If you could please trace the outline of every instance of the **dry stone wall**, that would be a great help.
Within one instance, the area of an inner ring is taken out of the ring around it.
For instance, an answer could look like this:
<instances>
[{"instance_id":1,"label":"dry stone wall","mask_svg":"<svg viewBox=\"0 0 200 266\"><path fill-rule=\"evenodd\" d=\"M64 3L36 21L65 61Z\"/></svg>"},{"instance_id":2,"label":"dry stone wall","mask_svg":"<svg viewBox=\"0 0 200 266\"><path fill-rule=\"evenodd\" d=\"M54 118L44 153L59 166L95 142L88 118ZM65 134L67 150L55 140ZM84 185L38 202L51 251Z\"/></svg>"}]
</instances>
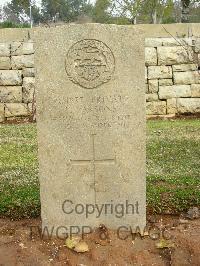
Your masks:
<instances>
[{"instance_id":1,"label":"dry stone wall","mask_svg":"<svg viewBox=\"0 0 200 266\"><path fill-rule=\"evenodd\" d=\"M147 115L170 115L188 113L199 113L200 111L200 38L177 38L147 38L145 41L145 47L146 68L145 72L146 80L146 111Z\"/></svg>"},{"instance_id":2,"label":"dry stone wall","mask_svg":"<svg viewBox=\"0 0 200 266\"><path fill-rule=\"evenodd\" d=\"M22 117L31 116L32 112L32 104L34 101L34 85L35 81L34 56L34 46L32 41L28 41L26 42L10 42L0 43L0 122L18 117Z\"/></svg>"},{"instance_id":3,"label":"dry stone wall","mask_svg":"<svg viewBox=\"0 0 200 266\"><path fill-rule=\"evenodd\" d=\"M145 43L145 56L146 60L145 65L146 93L146 112L148 116L162 116L189 113L200 113L200 38L195 37L185 38L180 38L173 37L169 38L146 38ZM0 42L0 122L14 119L17 117L29 117L34 115L35 111L35 90L34 86L35 80L34 49L33 41L4 42Z\"/></svg>"}]
</instances>

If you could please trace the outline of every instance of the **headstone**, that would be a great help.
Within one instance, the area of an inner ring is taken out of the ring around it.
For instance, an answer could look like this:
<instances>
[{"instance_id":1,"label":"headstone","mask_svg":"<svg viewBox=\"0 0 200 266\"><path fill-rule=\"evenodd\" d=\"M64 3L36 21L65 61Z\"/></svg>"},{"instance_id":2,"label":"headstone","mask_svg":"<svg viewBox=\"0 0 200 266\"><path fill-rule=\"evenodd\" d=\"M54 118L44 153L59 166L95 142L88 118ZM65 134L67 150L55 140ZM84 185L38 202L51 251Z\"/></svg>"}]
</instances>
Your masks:
<instances>
[{"instance_id":1,"label":"headstone","mask_svg":"<svg viewBox=\"0 0 200 266\"><path fill-rule=\"evenodd\" d=\"M127 26L88 24L77 25L72 24L64 27L41 29L35 31L37 78L37 116L38 132L42 219L43 228L47 227L53 234L57 234L60 228L69 228L73 226L88 226L95 228L102 224L109 228L117 229L121 226L144 227L146 222L145 171L145 95L144 72L144 49L142 36L138 30Z\"/></svg>"}]
</instances>

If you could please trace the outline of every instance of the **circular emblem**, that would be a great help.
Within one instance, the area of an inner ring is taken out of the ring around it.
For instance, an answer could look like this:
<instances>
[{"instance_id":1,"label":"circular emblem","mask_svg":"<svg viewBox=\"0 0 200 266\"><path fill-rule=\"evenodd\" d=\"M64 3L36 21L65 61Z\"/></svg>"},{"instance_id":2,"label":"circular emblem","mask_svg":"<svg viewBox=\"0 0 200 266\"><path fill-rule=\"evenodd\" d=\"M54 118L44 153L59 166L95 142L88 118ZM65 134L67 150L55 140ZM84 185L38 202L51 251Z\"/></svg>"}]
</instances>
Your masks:
<instances>
[{"instance_id":1,"label":"circular emblem","mask_svg":"<svg viewBox=\"0 0 200 266\"><path fill-rule=\"evenodd\" d=\"M90 39L86 39L78 42L73 45L69 50L66 59L66 70L70 80L79 85L87 89L92 89L99 86L104 83L108 82L111 78L114 71L115 66L115 62L113 54L109 47L101 41Z\"/></svg>"}]
</instances>

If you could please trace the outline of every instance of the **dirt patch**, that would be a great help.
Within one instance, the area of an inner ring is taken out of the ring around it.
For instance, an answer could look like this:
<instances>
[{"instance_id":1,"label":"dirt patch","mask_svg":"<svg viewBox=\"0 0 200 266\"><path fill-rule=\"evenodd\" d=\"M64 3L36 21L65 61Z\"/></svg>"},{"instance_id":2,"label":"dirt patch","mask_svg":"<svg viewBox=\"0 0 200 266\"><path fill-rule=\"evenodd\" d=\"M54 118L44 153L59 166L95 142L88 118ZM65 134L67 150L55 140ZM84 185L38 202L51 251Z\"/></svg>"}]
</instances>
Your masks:
<instances>
[{"instance_id":1,"label":"dirt patch","mask_svg":"<svg viewBox=\"0 0 200 266\"><path fill-rule=\"evenodd\" d=\"M37 230L37 226L41 226L41 219L35 219L16 221L11 221L7 219L0 219L0 266L29 265L33 266L58 265L103 265L149 265L172 265L176 266L181 265L200 265L200 220L193 220L185 222L174 216L148 216L148 225L154 230L148 231L149 235L142 237L138 234L130 234L130 231L121 233L119 238L119 232L108 230L106 238L99 237L100 229L90 234L84 236L84 241L89 245L89 252L80 254L65 247L65 241L53 238L49 239L42 238ZM155 228L159 228L159 230L165 232L164 237L171 243L169 247L163 248L157 248L156 244L161 242L158 236L158 230L155 234ZM35 226L31 234L30 226Z\"/></svg>"}]
</instances>

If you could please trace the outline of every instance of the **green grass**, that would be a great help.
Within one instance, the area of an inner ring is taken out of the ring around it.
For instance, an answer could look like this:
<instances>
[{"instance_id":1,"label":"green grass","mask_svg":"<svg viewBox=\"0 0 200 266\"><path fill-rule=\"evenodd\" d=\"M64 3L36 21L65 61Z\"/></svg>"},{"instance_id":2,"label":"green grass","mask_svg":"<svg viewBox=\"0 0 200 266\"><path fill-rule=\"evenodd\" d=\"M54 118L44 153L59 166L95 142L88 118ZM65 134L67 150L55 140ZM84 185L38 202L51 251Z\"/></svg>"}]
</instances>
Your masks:
<instances>
[{"instance_id":1,"label":"green grass","mask_svg":"<svg viewBox=\"0 0 200 266\"><path fill-rule=\"evenodd\" d=\"M200 206L200 120L153 121L147 121L147 204L149 212L158 213L176 213L185 211L191 206ZM21 124L19 125L0 125L0 216L8 216L13 218L30 217L34 217L39 216L40 212L39 186L38 177L37 143L36 138L36 124Z\"/></svg>"}]
</instances>

